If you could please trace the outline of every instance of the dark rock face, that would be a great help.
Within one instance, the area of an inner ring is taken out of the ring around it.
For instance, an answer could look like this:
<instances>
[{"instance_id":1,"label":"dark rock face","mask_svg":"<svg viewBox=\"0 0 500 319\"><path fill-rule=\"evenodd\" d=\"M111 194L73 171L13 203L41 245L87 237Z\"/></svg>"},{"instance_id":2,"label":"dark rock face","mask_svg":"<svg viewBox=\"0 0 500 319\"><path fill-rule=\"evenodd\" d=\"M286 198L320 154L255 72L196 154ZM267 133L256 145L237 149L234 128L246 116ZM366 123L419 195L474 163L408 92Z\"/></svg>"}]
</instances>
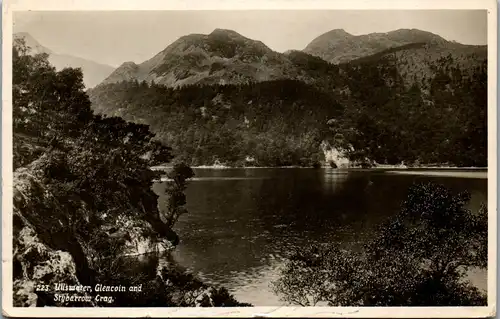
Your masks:
<instances>
[{"instance_id":1,"label":"dark rock face","mask_svg":"<svg viewBox=\"0 0 500 319\"><path fill-rule=\"evenodd\" d=\"M56 285L83 286L94 288L102 280L108 280L111 285L122 284L121 279L127 287L138 279L124 273L138 262L137 255L159 256L155 253L163 252L162 256L174 249L179 240L177 234L158 219L151 222L123 214L106 221L106 216L101 216L105 222L99 224L99 238L85 240L69 229L59 229L55 226L62 223L64 214L57 213L69 208L55 198L44 178L44 173L50 162L48 156L43 156L26 167L20 168L14 174L13 251L13 292L14 306L21 307L53 306L58 307L127 306L181 306L186 307L205 306L246 306L237 301L223 288L215 288L203 283L171 261L166 263L163 259L155 259L156 267L148 262L146 272L151 273L148 277L138 278L144 285L144 292L136 295L117 295L113 303L107 304L95 300L95 292L91 291L73 292L55 291ZM103 263L106 251L109 247L117 249L110 257L115 259ZM82 299L71 301L61 297L65 295L75 295ZM115 270L123 269L114 274L112 269L102 269L108 265L115 265Z\"/></svg>"},{"instance_id":2,"label":"dark rock face","mask_svg":"<svg viewBox=\"0 0 500 319\"><path fill-rule=\"evenodd\" d=\"M16 306L27 306L46 305L63 306L68 304L64 301L56 301L53 288L55 284L62 283L70 285L85 285L94 286L96 282L96 258L100 253L98 243L93 244L80 238L76 232L66 228L57 227L58 224L63 225L64 217L69 216L61 212L69 208L54 197L44 180L44 173L49 165L49 160L48 156L43 156L27 167L20 168L14 174L14 251L13 255L14 263L14 298ZM175 246L166 238L157 236L151 224L146 221L132 218L124 215L101 225L101 230L108 238L120 243L118 255L123 256L136 255L171 250ZM47 285L52 288L48 291L35 291L37 285ZM88 302L80 305L90 306ZM78 304L71 302L72 307Z\"/></svg>"},{"instance_id":3,"label":"dark rock face","mask_svg":"<svg viewBox=\"0 0 500 319\"><path fill-rule=\"evenodd\" d=\"M62 300L56 300L55 295L54 288L56 284L64 283L70 285L82 285L77 275L77 267L71 254L64 251L52 249L40 241L40 239L32 227L26 226L21 229L15 237L14 248L15 246L14 257L15 263L19 266L14 279L14 306L19 307L30 307L43 305L58 306L89 306L93 303L81 303L69 302ZM46 291L40 291L40 285L51 287Z\"/></svg>"}]
</instances>

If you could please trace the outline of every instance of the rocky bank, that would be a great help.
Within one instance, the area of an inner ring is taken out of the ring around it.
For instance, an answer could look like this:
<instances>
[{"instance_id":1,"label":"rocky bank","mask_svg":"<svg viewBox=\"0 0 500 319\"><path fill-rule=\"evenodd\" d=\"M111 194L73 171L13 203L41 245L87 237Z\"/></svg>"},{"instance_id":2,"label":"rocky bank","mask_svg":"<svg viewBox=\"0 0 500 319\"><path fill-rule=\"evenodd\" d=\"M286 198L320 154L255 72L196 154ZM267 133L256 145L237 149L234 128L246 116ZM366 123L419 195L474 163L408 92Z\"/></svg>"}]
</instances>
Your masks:
<instances>
[{"instance_id":1,"label":"rocky bank","mask_svg":"<svg viewBox=\"0 0 500 319\"><path fill-rule=\"evenodd\" d=\"M19 307L52 306L72 307L79 306L133 306L142 300L150 300L152 292L164 299L143 306L242 306L223 288L209 287L178 267L175 263L158 261L156 269L152 269L153 276L144 280L149 289L135 299L125 298L110 304L96 302L92 295L86 302L68 302L58 299L54 290L55 284L80 285L88 285L92 287L104 280L111 280L107 276L119 275L111 273L120 268L117 257L107 262L106 258L120 256L135 261L131 256L160 252L167 253L175 248L177 238L171 229L167 236L163 236L158 233L158 225L153 225L148 221L131 218L129 214L118 215L112 218L106 214L101 214L98 229L94 229L90 237L84 238L72 229L64 229L61 225L72 225L79 228L78 221L73 222L63 219L71 219L72 214L66 214L67 209L77 209L80 217L87 221L92 216L82 199L78 205L69 205L70 200L73 204L77 199L71 198L72 194L69 190L66 203L60 197L53 194L54 187L45 178L44 172L49 164L49 156L44 155L26 167L20 168L14 172L13 187L13 294L14 306ZM93 293L81 292L82 297ZM130 282L133 278L124 278ZM107 284L120 284L111 282Z\"/></svg>"}]
</instances>

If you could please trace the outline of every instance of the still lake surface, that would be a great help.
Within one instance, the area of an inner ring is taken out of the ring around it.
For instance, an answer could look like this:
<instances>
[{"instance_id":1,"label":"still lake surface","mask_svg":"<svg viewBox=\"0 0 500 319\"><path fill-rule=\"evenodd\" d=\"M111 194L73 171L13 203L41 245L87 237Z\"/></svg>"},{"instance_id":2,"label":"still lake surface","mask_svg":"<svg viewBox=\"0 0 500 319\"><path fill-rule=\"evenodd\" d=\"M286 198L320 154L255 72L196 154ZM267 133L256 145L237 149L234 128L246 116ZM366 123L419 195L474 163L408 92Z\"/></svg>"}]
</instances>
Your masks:
<instances>
[{"instance_id":1,"label":"still lake surface","mask_svg":"<svg viewBox=\"0 0 500 319\"><path fill-rule=\"evenodd\" d=\"M174 259L208 283L223 285L229 289L239 301L248 302L256 306L275 306L284 305L268 286L275 279L284 259L295 248L314 243L338 242L347 248L356 249L373 234L375 227L399 210L402 201L406 196L408 187L418 181L433 181L444 185L457 192L466 190L471 193L470 209L477 210L481 204L487 202L487 186L486 171L447 170L434 173L426 170L393 172L381 170L355 170L272 168L253 169L195 169L196 177L190 182L186 193L189 213L181 217L174 228L182 240L174 253ZM486 271L475 271L469 277L481 290L487 287ZM154 189L158 195L161 208L165 183L156 183Z\"/></svg>"}]
</instances>

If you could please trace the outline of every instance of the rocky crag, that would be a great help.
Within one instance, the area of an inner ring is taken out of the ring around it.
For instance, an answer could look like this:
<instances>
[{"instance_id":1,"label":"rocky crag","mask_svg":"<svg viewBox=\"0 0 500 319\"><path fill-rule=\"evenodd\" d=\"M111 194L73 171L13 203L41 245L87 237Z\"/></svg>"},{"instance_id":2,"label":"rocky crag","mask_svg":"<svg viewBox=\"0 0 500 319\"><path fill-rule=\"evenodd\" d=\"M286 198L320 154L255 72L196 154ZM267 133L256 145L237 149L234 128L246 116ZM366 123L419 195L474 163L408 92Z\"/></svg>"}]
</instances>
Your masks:
<instances>
[{"instance_id":1,"label":"rocky crag","mask_svg":"<svg viewBox=\"0 0 500 319\"><path fill-rule=\"evenodd\" d=\"M13 300L16 307L49 306L105 306L154 307L210 305L221 306L242 306L223 288L211 288L171 262L161 264L159 258L154 262L142 265L137 255L157 255L161 252L167 258L179 241L179 237L172 229L179 216L186 213L184 192L187 178L193 173L188 166L179 164L173 167L172 182L167 191L167 209L159 213L157 196L151 188L159 173L152 171L150 167L172 161L170 149L154 140L147 126L127 122L117 117L104 117L93 114L88 97L84 90L83 75L79 69L66 69L59 71L49 63L47 55L30 54L23 41L17 41L13 49L13 178L11 186L13 193ZM100 293L114 291L98 289L102 287L123 286L125 290L98 297ZM133 291L125 289L134 287Z\"/></svg>"},{"instance_id":2,"label":"rocky crag","mask_svg":"<svg viewBox=\"0 0 500 319\"><path fill-rule=\"evenodd\" d=\"M65 284L69 286L94 286L102 280L104 266L110 266L112 270L119 271L128 264L119 258L128 258L132 262L137 262L137 258L131 256L159 253L167 254L175 248L175 236L169 239L159 236L150 222L120 215L101 224L99 233L107 238L97 238L93 241L84 240L78 236L72 236L72 232L54 231L54 227L46 227L51 223L43 222L45 211L60 211L68 208L51 191L52 186L44 182L43 172L49 162L48 157L43 157L28 166L15 170L13 182L13 216L14 224L13 233L14 307L55 306L69 307L82 306L123 306L134 303L127 297L110 304L96 301L92 292L82 292L78 294L82 299L87 297L86 301L68 301L58 297L63 293L53 290L59 284ZM229 306L244 305L233 299L225 289L205 285L193 276L181 269L172 261L158 260L156 268L151 270L153 275L148 278L141 277L141 284L163 288L165 300L159 301L165 306ZM106 263L100 246L103 239L114 243L114 259ZM115 277L116 281L107 283L116 285L123 284L119 277ZM139 294L136 298L145 297ZM101 216L105 221L107 216Z\"/></svg>"}]
</instances>

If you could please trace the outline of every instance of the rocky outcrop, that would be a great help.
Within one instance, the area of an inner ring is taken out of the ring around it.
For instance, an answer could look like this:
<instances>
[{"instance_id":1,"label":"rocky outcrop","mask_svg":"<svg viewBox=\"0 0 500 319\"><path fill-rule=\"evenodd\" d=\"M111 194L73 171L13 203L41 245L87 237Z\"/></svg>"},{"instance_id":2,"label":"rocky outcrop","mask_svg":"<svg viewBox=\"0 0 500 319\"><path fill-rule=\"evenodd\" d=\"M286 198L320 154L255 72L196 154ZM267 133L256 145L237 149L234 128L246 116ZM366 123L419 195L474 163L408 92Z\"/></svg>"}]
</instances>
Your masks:
<instances>
[{"instance_id":1,"label":"rocky outcrop","mask_svg":"<svg viewBox=\"0 0 500 319\"><path fill-rule=\"evenodd\" d=\"M172 260L163 259L159 261L157 268L157 276L162 279L165 285L165 289L172 292L170 296L173 303L179 306L186 307L242 307L251 306L250 304L237 301L228 291L226 288L210 286L202 282L179 266Z\"/></svg>"},{"instance_id":2,"label":"rocky outcrop","mask_svg":"<svg viewBox=\"0 0 500 319\"><path fill-rule=\"evenodd\" d=\"M347 155L347 151L340 150L335 147L324 141L323 141L321 145L322 150L324 154L326 165L329 165L335 168L349 168L352 164Z\"/></svg>"},{"instance_id":3,"label":"rocky outcrop","mask_svg":"<svg viewBox=\"0 0 500 319\"><path fill-rule=\"evenodd\" d=\"M13 285L14 296L13 297L15 307L33 307L41 304L55 306L68 306L69 302L61 298L56 297L57 292L53 290L56 284L64 283L70 285L80 286L80 282L76 274L76 266L72 256L67 252L52 249L40 241L40 239L33 229L27 226L21 229L14 239L14 275L15 279ZM87 306L92 305L92 302L71 302L71 306ZM84 297L88 294L82 293L81 296Z\"/></svg>"},{"instance_id":4,"label":"rocky outcrop","mask_svg":"<svg viewBox=\"0 0 500 319\"><path fill-rule=\"evenodd\" d=\"M356 151L354 149L351 144L346 148L336 147L338 146L333 145L326 141L321 142L321 148L324 154L325 160L325 164L327 167L338 168L367 168L379 166L377 163L371 160L367 157L355 160L350 159L349 155Z\"/></svg>"},{"instance_id":5,"label":"rocky outcrop","mask_svg":"<svg viewBox=\"0 0 500 319\"><path fill-rule=\"evenodd\" d=\"M117 249L110 255L115 257L136 255L171 250L175 246L168 239L159 235L154 226L159 227L146 221L123 214L108 220L106 214L101 214L99 222L89 228L94 234L85 239L73 228L79 226L70 220L76 215L84 221L96 218L96 212L91 212L82 200L79 207L71 206L59 199L53 192L58 190L57 185L51 184L44 174L58 163L58 155L47 153L26 167L20 168L14 172L13 187L13 230L14 302L15 306L65 306L70 302L71 306L87 306L92 305L91 301L74 302L56 298L54 288L55 284L63 283L69 285L96 285L95 277L99 269L98 264L101 259L109 257L102 253L112 247ZM73 203L78 202L77 197L72 197ZM63 193L71 197L71 192Z\"/></svg>"},{"instance_id":6,"label":"rocky outcrop","mask_svg":"<svg viewBox=\"0 0 500 319\"><path fill-rule=\"evenodd\" d=\"M61 200L61 196L70 198L73 194L71 190L60 191L59 184L47 179L45 173L59 163L57 154L46 154L26 167L18 169L14 174L13 187L13 249L13 294L14 306L19 307L54 306L88 307L93 306L204 306L242 306L246 305L238 302L223 288L217 288L206 285L184 270L180 270L173 262L157 261L157 268L155 274L154 264L146 265L148 274L152 269L151 276L137 273L134 265L139 263L137 255L163 252L162 256L168 256L168 252L174 249L178 236L154 214L149 214L149 220L142 219L140 213L109 215L92 211L81 201L77 211L77 216L82 218L88 224L74 224L70 221L75 215L70 212L76 208ZM131 283L143 283L148 288L141 295L127 294L115 295L114 301L107 303L96 299L97 293L91 290L69 291L56 291L56 285L62 284L74 287L88 287L93 289L97 283L113 285L122 284L129 287ZM73 204L78 202L78 197L72 197ZM91 232L86 235L82 228ZM132 270L130 275L124 270Z\"/></svg>"},{"instance_id":7,"label":"rocky outcrop","mask_svg":"<svg viewBox=\"0 0 500 319\"><path fill-rule=\"evenodd\" d=\"M115 221L117 222L103 226L103 230L112 238L118 238L123 240L120 255L123 256L130 256L169 251L174 250L174 244L167 239L155 236L155 231L151 224L143 220L132 219L128 216L122 215Z\"/></svg>"}]
</instances>

